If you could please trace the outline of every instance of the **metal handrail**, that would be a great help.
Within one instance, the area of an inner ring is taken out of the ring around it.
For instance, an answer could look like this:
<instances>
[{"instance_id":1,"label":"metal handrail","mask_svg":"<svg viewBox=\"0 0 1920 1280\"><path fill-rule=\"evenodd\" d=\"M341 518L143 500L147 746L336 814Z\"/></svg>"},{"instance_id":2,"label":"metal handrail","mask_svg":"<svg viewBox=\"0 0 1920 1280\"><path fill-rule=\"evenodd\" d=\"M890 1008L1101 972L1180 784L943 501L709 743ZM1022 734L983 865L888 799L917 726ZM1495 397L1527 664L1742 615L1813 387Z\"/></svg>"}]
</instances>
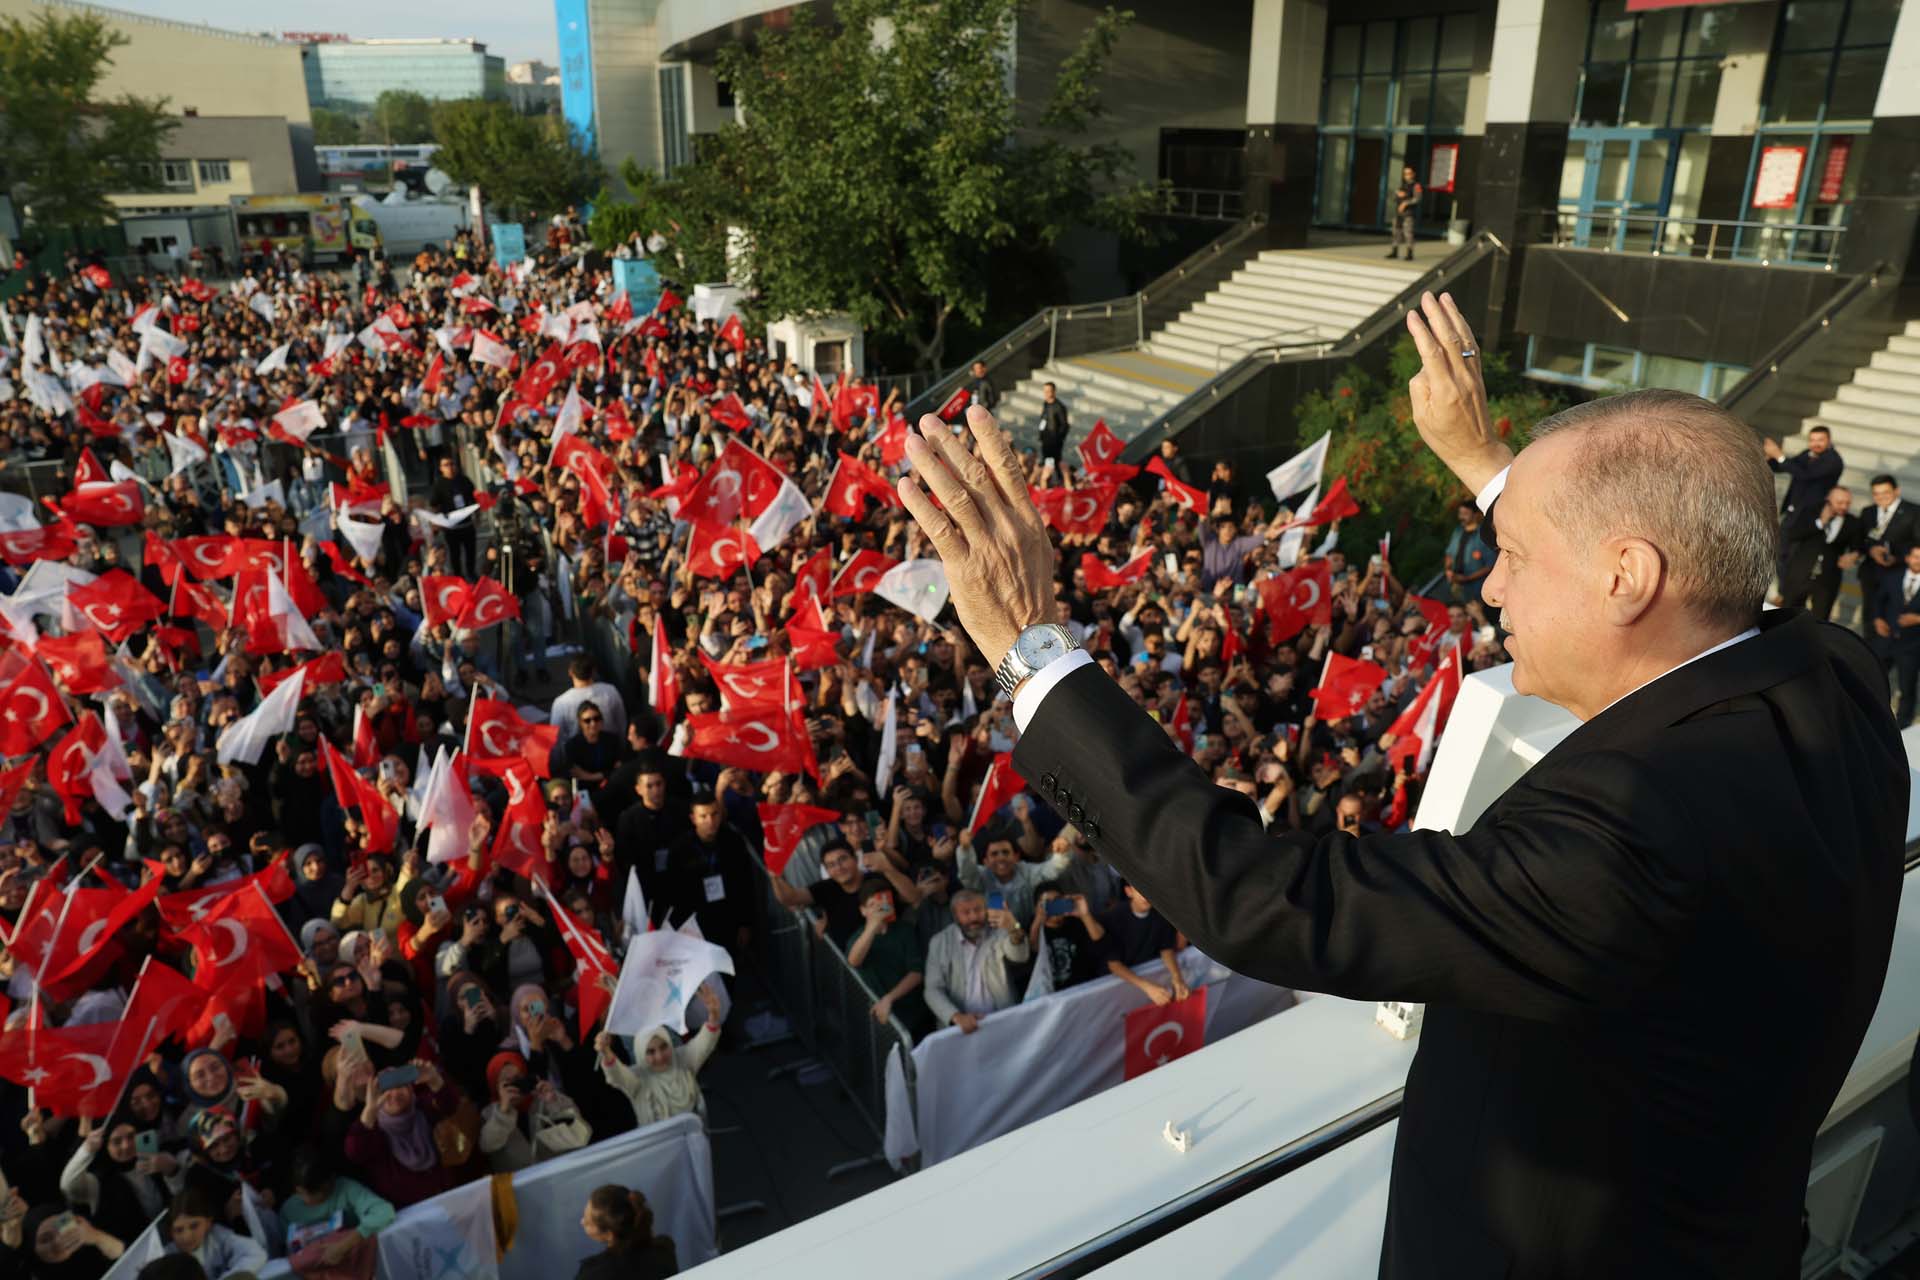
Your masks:
<instances>
[{"instance_id":1,"label":"metal handrail","mask_svg":"<svg viewBox=\"0 0 1920 1280\"><path fill-rule=\"evenodd\" d=\"M1222 355L1226 350L1244 348L1265 349L1279 346L1271 340L1303 333L1311 333L1315 336L1306 345L1315 345L1324 340L1321 335L1321 325L1314 323L1290 328L1249 338L1236 339L1216 344L1213 366L1216 371L1222 368Z\"/></svg>"},{"instance_id":2,"label":"metal handrail","mask_svg":"<svg viewBox=\"0 0 1920 1280\"><path fill-rule=\"evenodd\" d=\"M1737 413L1743 403L1779 376L1783 368L1797 365L1814 339L1830 330L1834 323L1848 319L1857 311L1882 302L1885 296L1879 292L1880 278L1890 270L1884 261L1878 261L1845 285L1756 362L1744 377L1719 398L1722 409Z\"/></svg>"},{"instance_id":3,"label":"metal handrail","mask_svg":"<svg viewBox=\"0 0 1920 1280\"><path fill-rule=\"evenodd\" d=\"M1088 1275L1271 1183L1293 1171L1347 1145L1400 1116L1405 1089L1397 1089L1223 1175L1216 1178L1017 1275L1016 1280L1062 1280Z\"/></svg>"},{"instance_id":4,"label":"metal handrail","mask_svg":"<svg viewBox=\"0 0 1920 1280\"><path fill-rule=\"evenodd\" d=\"M1827 237L1827 251L1819 260L1819 270L1834 271L1840 245L1849 227L1844 223L1776 223L1759 220L1722 219L1633 212L1628 210L1561 208L1534 211L1530 216L1545 221L1548 231L1537 242L1560 248L1586 249L1597 252L1631 252L1664 257L1668 229L1682 229L1676 239L1692 250L1701 246L1701 229L1705 229L1705 259L1732 258L1740 239L1749 231L1768 241L1784 237L1786 258L1764 255L1752 259L1757 266L1810 266L1809 258L1794 259L1794 248L1801 236ZM1650 229L1645 250L1626 244L1626 230L1635 223ZM1606 224L1610 231L1588 235L1589 244L1575 243L1581 224ZM1721 252L1722 231L1727 231L1725 253Z\"/></svg>"}]
</instances>

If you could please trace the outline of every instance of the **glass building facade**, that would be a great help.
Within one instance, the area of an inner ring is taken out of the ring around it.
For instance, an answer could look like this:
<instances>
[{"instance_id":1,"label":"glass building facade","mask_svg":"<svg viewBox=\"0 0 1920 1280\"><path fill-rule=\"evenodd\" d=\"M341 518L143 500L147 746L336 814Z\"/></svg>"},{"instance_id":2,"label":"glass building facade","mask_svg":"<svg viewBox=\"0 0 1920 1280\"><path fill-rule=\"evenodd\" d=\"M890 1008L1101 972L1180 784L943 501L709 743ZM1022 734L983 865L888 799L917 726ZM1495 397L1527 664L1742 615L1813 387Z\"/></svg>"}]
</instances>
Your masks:
<instances>
[{"instance_id":1,"label":"glass building facade","mask_svg":"<svg viewBox=\"0 0 1920 1280\"><path fill-rule=\"evenodd\" d=\"M488 53L484 44L469 41L399 40L308 44L301 51L311 107L370 107L385 90L409 90L432 100L506 97L506 72L503 58Z\"/></svg>"}]
</instances>

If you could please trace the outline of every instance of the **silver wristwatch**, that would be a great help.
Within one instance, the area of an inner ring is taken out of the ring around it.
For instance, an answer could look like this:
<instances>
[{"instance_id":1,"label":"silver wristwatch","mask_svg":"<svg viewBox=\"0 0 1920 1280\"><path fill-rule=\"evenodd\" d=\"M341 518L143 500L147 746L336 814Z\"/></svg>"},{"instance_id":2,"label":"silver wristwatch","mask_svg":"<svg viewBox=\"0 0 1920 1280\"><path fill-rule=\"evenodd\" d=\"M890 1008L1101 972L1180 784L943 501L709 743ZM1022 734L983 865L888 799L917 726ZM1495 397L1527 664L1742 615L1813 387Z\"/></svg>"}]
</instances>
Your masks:
<instances>
[{"instance_id":1,"label":"silver wristwatch","mask_svg":"<svg viewBox=\"0 0 1920 1280\"><path fill-rule=\"evenodd\" d=\"M996 669L994 677L1010 698L1023 681L1043 667L1081 647L1069 629L1057 623L1038 623L1026 628L1021 632Z\"/></svg>"}]
</instances>

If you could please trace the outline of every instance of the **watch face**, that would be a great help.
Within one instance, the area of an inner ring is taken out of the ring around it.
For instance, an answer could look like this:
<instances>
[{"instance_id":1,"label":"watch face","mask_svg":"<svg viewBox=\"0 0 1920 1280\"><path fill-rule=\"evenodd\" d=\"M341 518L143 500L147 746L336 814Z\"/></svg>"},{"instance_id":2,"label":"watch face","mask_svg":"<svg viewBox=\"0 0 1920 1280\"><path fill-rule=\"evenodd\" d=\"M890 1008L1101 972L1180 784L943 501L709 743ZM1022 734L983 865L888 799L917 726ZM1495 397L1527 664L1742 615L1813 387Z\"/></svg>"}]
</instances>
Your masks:
<instances>
[{"instance_id":1,"label":"watch face","mask_svg":"<svg viewBox=\"0 0 1920 1280\"><path fill-rule=\"evenodd\" d=\"M1066 649L1066 643L1060 632L1052 628L1033 628L1021 633L1016 642L1016 651L1020 659L1028 668L1037 670L1063 654Z\"/></svg>"}]
</instances>

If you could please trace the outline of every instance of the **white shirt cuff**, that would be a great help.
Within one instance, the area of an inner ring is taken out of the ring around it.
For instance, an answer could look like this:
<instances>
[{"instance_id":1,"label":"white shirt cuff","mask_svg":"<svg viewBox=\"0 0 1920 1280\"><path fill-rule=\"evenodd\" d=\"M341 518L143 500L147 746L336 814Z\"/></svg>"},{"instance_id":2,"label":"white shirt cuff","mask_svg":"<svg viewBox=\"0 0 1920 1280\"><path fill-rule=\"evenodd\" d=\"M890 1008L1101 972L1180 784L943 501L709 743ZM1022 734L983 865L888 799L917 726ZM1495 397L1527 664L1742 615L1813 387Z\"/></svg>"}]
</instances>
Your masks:
<instances>
[{"instance_id":1,"label":"white shirt cuff","mask_svg":"<svg viewBox=\"0 0 1920 1280\"><path fill-rule=\"evenodd\" d=\"M1476 505L1483 514L1487 513L1503 491L1510 470L1510 466L1503 468L1480 489L1475 499Z\"/></svg>"},{"instance_id":2,"label":"white shirt cuff","mask_svg":"<svg viewBox=\"0 0 1920 1280\"><path fill-rule=\"evenodd\" d=\"M1075 649L1064 656L1047 664L1026 680L1016 693L1013 702L1013 712L1017 728L1024 733L1044 698L1061 679L1093 661L1091 654L1083 649Z\"/></svg>"}]
</instances>

